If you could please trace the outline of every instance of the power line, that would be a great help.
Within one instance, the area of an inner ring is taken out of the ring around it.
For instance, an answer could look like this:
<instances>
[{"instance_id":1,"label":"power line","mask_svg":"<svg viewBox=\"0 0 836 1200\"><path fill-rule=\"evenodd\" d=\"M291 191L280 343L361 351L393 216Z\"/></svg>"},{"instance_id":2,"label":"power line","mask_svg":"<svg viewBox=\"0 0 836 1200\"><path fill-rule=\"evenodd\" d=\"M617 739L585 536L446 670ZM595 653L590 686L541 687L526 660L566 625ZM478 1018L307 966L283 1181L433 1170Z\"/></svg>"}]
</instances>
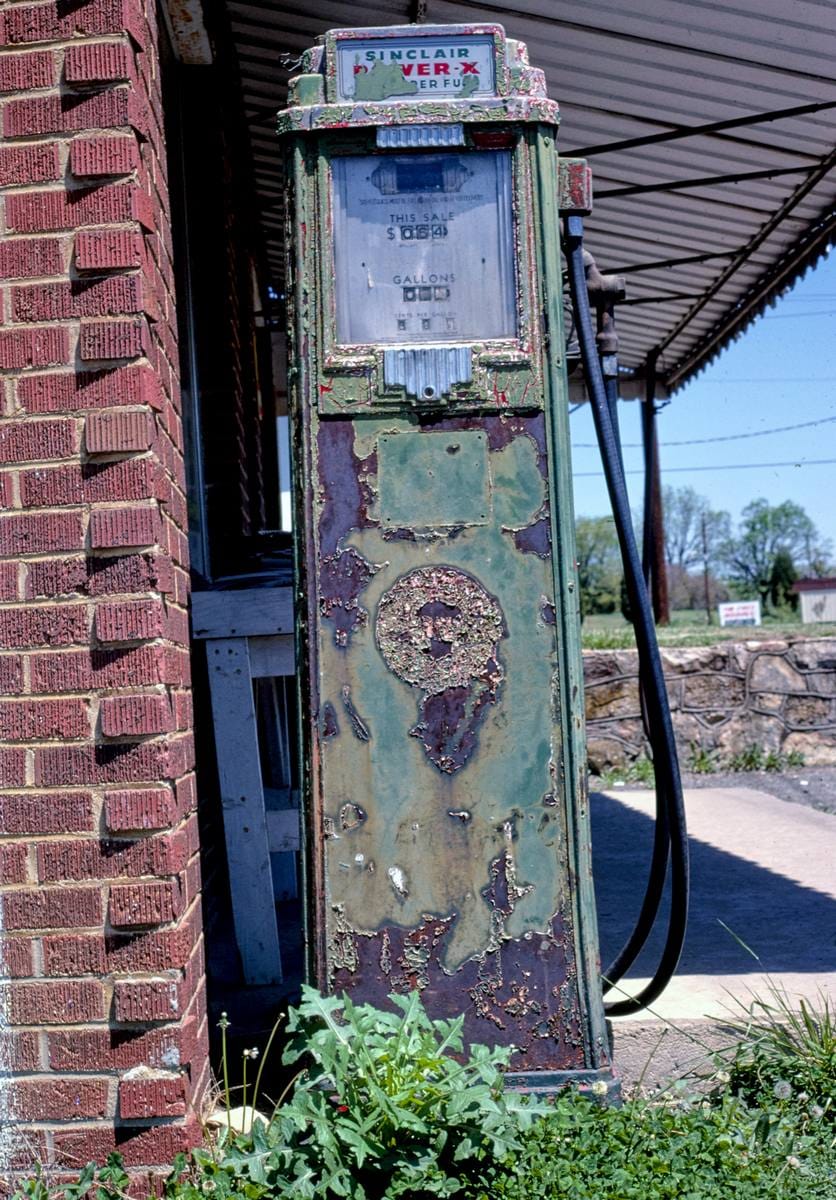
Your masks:
<instances>
[{"instance_id":1,"label":"power line","mask_svg":"<svg viewBox=\"0 0 836 1200\"><path fill-rule=\"evenodd\" d=\"M806 428L836 421L836 416L764 430L746 432L732 435L720 435L708 438L698 439L665 441L661 444L665 447L687 446L740 440ZM574 448L596 448L598 443L573 443ZM642 443L622 443L622 448L642 448Z\"/></svg>"},{"instance_id":2,"label":"power line","mask_svg":"<svg viewBox=\"0 0 836 1200\"><path fill-rule=\"evenodd\" d=\"M825 383L836 382L836 376L826 377L803 377L794 376L790 377L733 377L716 381L716 386L722 386L726 384L749 383L757 384L768 383Z\"/></svg>"},{"instance_id":3,"label":"power line","mask_svg":"<svg viewBox=\"0 0 836 1200\"><path fill-rule=\"evenodd\" d=\"M797 468L814 465L827 465L836 464L836 459L824 459L822 460L809 460L763 463L723 464L702 465L686 467L666 467L663 474L679 473L761 469L788 467ZM574 478L600 477L601 471L591 472L573 472ZM625 475L644 475L644 471L640 469L625 471Z\"/></svg>"},{"instance_id":4,"label":"power line","mask_svg":"<svg viewBox=\"0 0 836 1200\"><path fill-rule=\"evenodd\" d=\"M763 320L786 319L793 319L816 318L826 316L833 316L834 310L826 310L817 310L809 312L802 312L767 314L763 316Z\"/></svg>"}]
</instances>

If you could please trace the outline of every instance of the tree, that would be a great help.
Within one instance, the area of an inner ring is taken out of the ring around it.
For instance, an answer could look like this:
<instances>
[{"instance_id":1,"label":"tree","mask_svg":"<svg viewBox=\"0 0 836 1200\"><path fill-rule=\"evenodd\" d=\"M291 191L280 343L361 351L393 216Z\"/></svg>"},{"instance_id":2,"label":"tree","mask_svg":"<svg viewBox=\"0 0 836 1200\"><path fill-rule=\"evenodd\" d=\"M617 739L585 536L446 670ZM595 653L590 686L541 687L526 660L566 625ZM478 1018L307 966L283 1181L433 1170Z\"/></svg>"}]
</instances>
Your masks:
<instances>
[{"instance_id":1,"label":"tree","mask_svg":"<svg viewBox=\"0 0 836 1200\"><path fill-rule=\"evenodd\" d=\"M789 607L796 608L798 604L798 596L792 592L792 587L798 577L792 557L787 551L782 549L776 554L770 577L769 590L771 604L776 609Z\"/></svg>"},{"instance_id":2,"label":"tree","mask_svg":"<svg viewBox=\"0 0 836 1200\"><path fill-rule=\"evenodd\" d=\"M728 539L731 526L730 516L726 511L712 509L709 500L689 487L666 487L662 490L665 515L665 547L667 563L687 571L697 566L704 567L707 557L711 563L718 557L719 549Z\"/></svg>"},{"instance_id":3,"label":"tree","mask_svg":"<svg viewBox=\"0 0 836 1200\"><path fill-rule=\"evenodd\" d=\"M779 572L786 578L788 569L816 573L827 561L830 546L820 536L812 520L801 506L789 500L773 507L764 497L753 501L743 509L737 536L727 542L724 553L732 577L740 586L756 591L765 605L769 601L777 559ZM776 576L776 590L780 582Z\"/></svg>"},{"instance_id":4,"label":"tree","mask_svg":"<svg viewBox=\"0 0 836 1200\"><path fill-rule=\"evenodd\" d=\"M698 565L701 569L703 598L708 620L711 624L713 610L712 573L721 558L722 548L728 543L731 525L729 514L722 510L713 510L708 499L698 494L690 487L673 488L665 487L663 494L665 517L665 541L666 557L673 577L682 581L688 578L689 571Z\"/></svg>"},{"instance_id":5,"label":"tree","mask_svg":"<svg viewBox=\"0 0 836 1200\"><path fill-rule=\"evenodd\" d=\"M621 563L618 542L613 520L609 517L578 517L576 524L576 546L581 612L582 618L592 613L613 612L617 606L621 573Z\"/></svg>"}]
</instances>

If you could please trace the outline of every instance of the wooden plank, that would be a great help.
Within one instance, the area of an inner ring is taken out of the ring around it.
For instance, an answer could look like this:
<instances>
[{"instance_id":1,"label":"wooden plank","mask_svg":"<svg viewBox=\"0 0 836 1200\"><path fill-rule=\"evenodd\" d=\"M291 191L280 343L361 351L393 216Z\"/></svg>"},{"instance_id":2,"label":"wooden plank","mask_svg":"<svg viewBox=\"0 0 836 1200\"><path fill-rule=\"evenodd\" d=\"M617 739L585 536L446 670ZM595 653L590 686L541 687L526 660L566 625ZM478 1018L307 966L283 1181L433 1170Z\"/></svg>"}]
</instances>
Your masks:
<instances>
[{"instance_id":1,"label":"wooden plank","mask_svg":"<svg viewBox=\"0 0 836 1200\"><path fill-rule=\"evenodd\" d=\"M207 644L208 669L235 932L247 984L274 984L282 981L281 959L274 902L268 836L247 643L246 638L212 639Z\"/></svg>"},{"instance_id":2,"label":"wooden plank","mask_svg":"<svg viewBox=\"0 0 836 1200\"><path fill-rule=\"evenodd\" d=\"M291 676L295 674L294 638L290 635L251 637L248 644L252 677L259 678L278 676Z\"/></svg>"},{"instance_id":3,"label":"wooden plank","mask_svg":"<svg viewBox=\"0 0 836 1200\"><path fill-rule=\"evenodd\" d=\"M194 592L191 599L193 637L197 639L215 639L292 634L294 626L293 615L292 587L280 587Z\"/></svg>"},{"instance_id":4,"label":"wooden plank","mask_svg":"<svg viewBox=\"0 0 836 1200\"><path fill-rule=\"evenodd\" d=\"M300 818L300 812L298 808L268 810L266 814L269 847L271 852L278 853L295 852L301 848Z\"/></svg>"}]
</instances>

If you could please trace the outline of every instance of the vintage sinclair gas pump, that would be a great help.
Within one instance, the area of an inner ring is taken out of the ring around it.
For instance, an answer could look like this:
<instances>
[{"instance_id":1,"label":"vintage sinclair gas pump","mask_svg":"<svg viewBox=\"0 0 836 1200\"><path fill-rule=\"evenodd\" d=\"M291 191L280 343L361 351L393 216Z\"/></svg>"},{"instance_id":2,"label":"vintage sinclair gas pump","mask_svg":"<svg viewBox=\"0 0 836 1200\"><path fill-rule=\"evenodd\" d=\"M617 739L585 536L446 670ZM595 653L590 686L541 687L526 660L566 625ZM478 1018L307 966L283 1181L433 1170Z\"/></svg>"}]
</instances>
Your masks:
<instances>
[{"instance_id":1,"label":"vintage sinclair gas pump","mask_svg":"<svg viewBox=\"0 0 836 1200\"><path fill-rule=\"evenodd\" d=\"M321 987L380 1003L388 993L418 988L433 1015L465 1014L470 1040L513 1043L518 1084L543 1088L610 1077L589 854L581 663L567 418L558 186L577 212L589 178L584 163L559 164L555 142L559 114L522 47L493 25L338 30L305 55L280 121L288 161L288 238L300 653L311 977Z\"/></svg>"}]
</instances>

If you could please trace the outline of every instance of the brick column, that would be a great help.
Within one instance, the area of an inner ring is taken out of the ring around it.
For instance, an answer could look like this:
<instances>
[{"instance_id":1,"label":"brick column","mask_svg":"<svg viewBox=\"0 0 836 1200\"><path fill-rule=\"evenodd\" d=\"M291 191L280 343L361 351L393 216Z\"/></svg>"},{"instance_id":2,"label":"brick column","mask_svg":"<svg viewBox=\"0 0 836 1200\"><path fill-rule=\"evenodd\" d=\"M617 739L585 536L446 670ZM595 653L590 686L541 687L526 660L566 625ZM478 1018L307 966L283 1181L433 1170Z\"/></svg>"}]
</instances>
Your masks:
<instances>
[{"instance_id":1,"label":"brick column","mask_svg":"<svg viewBox=\"0 0 836 1200\"><path fill-rule=\"evenodd\" d=\"M2 194L0 361L0 1058L0 1166L31 1167L33 1155L72 1166L119 1148L130 1166L162 1165L194 1137L207 1066L188 641L186 517L171 249L154 0L48 0L0 7L0 190ZM9 1125L28 1138L25 1148L10 1151Z\"/></svg>"}]
</instances>

